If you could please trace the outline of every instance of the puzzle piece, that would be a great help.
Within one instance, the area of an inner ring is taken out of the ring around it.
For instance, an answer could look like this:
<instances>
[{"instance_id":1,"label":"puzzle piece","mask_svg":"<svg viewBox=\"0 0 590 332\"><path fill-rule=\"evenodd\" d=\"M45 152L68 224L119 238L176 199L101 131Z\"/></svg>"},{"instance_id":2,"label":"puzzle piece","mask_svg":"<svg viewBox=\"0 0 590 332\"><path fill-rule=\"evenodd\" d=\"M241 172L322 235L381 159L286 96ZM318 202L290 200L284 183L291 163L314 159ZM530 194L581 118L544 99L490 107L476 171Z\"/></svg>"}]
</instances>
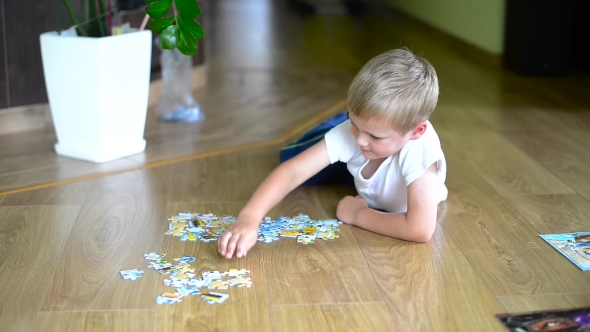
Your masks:
<instances>
[{"instance_id":1,"label":"puzzle piece","mask_svg":"<svg viewBox=\"0 0 590 332\"><path fill-rule=\"evenodd\" d=\"M315 227L308 227L304 229L303 228L302 233L303 233L307 235L315 235L317 231L317 228Z\"/></svg>"},{"instance_id":2,"label":"puzzle piece","mask_svg":"<svg viewBox=\"0 0 590 332\"><path fill-rule=\"evenodd\" d=\"M153 268L158 271L164 271L169 270L173 268L173 265L164 260L159 260L161 261L155 262L153 261L147 264L149 265L146 265L150 268Z\"/></svg>"},{"instance_id":3,"label":"puzzle piece","mask_svg":"<svg viewBox=\"0 0 590 332\"><path fill-rule=\"evenodd\" d=\"M205 271L207 272L203 272L202 275L204 279L208 279L213 280L222 279L222 274L218 271Z\"/></svg>"},{"instance_id":4,"label":"puzzle piece","mask_svg":"<svg viewBox=\"0 0 590 332\"><path fill-rule=\"evenodd\" d=\"M315 242L316 236L317 235L299 235L297 239L298 244L299 243L306 244L312 244Z\"/></svg>"},{"instance_id":5,"label":"puzzle piece","mask_svg":"<svg viewBox=\"0 0 590 332\"><path fill-rule=\"evenodd\" d=\"M132 269L134 270L128 270L120 271L120 273L125 280L135 280L143 275L144 271L142 270Z\"/></svg>"},{"instance_id":6,"label":"puzzle piece","mask_svg":"<svg viewBox=\"0 0 590 332\"><path fill-rule=\"evenodd\" d=\"M233 279L227 281L230 286L235 286L240 285L247 284L251 285L252 283L251 278L241 277Z\"/></svg>"},{"instance_id":7,"label":"puzzle piece","mask_svg":"<svg viewBox=\"0 0 590 332\"><path fill-rule=\"evenodd\" d=\"M175 258L172 260L179 262L188 263L192 263L196 261L196 257L184 256L179 258Z\"/></svg>"},{"instance_id":8,"label":"puzzle piece","mask_svg":"<svg viewBox=\"0 0 590 332\"><path fill-rule=\"evenodd\" d=\"M223 282L218 280L213 280L209 286L207 287L210 289L228 289L229 286Z\"/></svg>"},{"instance_id":9,"label":"puzzle piece","mask_svg":"<svg viewBox=\"0 0 590 332\"><path fill-rule=\"evenodd\" d=\"M158 261L163 259L164 256L165 258L165 254L163 254L151 252L152 253L146 254L144 254L144 259L149 260L151 260Z\"/></svg>"},{"instance_id":10,"label":"puzzle piece","mask_svg":"<svg viewBox=\"0 0 590 332\"><path fill-rule=\"evenodd\" d=\"M167 304L171 304L179 302L183 301L182 300L182 296L178 293L165 293L160 296L156 298L156 303L161 304L165 303Z\"/></svg>"},{"instance_id":11,"label":"puzzle piece","mask_svg":"<svg viewBox=\"0 0 590 332\"><path fill-rule=\"evenodd\" d=\"M177 288L177 292L182 296L195 295L200 295L201 293L199 289L196 286L192 285L186 285Z\"/></svg>"},{"instance_id":12,"label":"puzzle piece","mask_svg":"<svg viewBox=\"0 0 590 332\"><path fill-rule=\"evenodd\" d=\"M250 270L242 269L241 270L235 269L231 269L228 271L223 273L222 275L231 277L235 277L243 275L251 273L250 272Z\"/></svg>"},{"instance_id":13,"label":"puzzle piece","mask_svg":"<svg viewBox=\"0 0 590 332\"><path fill-rule=\"evenodd\" d=\"M251 271L243 269L232 269L223 273L216 271L202 272L203 279L193 278L195 270L190 264L195 262L197 258L186 256L174 259L176 266L164 260L165 254L152 252L144 255L145 259L150 261L147 266L164 275L169 275L168 279L164 280L164 285L176 288L176 295L160 296L156 299L156 303L177 303L185 296L201 294L199 288L226 289L233 287L252 287L251 278L245 276ZM257 240L266 243L277 241L282 238L296 238L297 242L305 245L315 243L316 237L325 240L331 240L339 237L338 232L341 222L335 219L323 220L314 220L304 214L299 214L291 217L282 216L275 219L264 217L261 221ZM236 216L226 215L219 217L213 214L203 214L187 212L182 212L167 219L169 225L165 234L178 237L183 241L199 241L208 242L217 241L226 228L236 222ZM219 303L227 299L228 294L214 295L219 293L208 293L201 298L210 303ZM124 279L138 279L144 271L130 270L120 272Z\"/></svg>"},{"instance_id":14,"label":"puzzle piece","mask_svg":"<svg viewBox=\"0 0 590 332\"><path fill-rule=\"evenodd\" d=\"M193 295L201 295L201 288L205 287L212 290L223 289L229 289L230 287L247 288L252 287L252 281L250 277L245 277L252 272L244 268L239 269L235 268L230 269L222 273L218 270L201 272L204 279L194 278L195 268L190 264L196 261L196 257L185 256L174 258L175 265L165 260L166 254L152 252L143 255L146 260L149 260L147 266L163 274L167 274L170 276L163 281L164 286L175 288L175 292L167 292L155 298L156 304L172 304L181 302L183 297ZM202 299L210 304L217 303L221 303L230 297L228 294L210 292L202 295ZM145 271L131 270L119 271L124 279L135 279L142 276Z\"/></svg>"},{"instance_id":15,"label":"puzzle piece","mask_svg":"<svg viewBox=\"0 0 590 332\"><path fill-rule=\"evenodd\" d=\"M294 230L288 230L280 232L280 236L284 237L295 238L299 235L299 232Z\"/></svg>"},{"instance_id":16,"label":"puzzle piece","mask_svg":"<svg viewBox=\"0 0 590 332\"><path fill-rule=\"evenodd\" d=\"M273 220L269 217L264 217L260 224L258 241L266 243L270 243L278 240L281 238L298 238L299 235L304 235L315 236L324 240L328 240L338 238L336 232L341 222L335 219L321 220L314 220L303 214L299 214L291 217L279 217ZM180 237L180 241L194 241L210 242L217 241L219 237L229 225L233 224L236 220L235 216L226 215L219 217L211 213L207 214L191 213L186 212L168 219L170 224L169 229L165 234ZM303 244L308 244L315 243L309 238L301 238L306 240L297 241Z\"/></svg>"},{"instance_id":17,"label":"puzzle piece","mask_svg":"<svg viewBox=\"0 0 590 332\"><path fill-rule=\"evenodd\" d=\"M229 296L230 295L226 294L210 292L210 293L202 295L202 299L210 304L219 303L221 303L225 301Z\"/></svg>"},{"instance_id":18,"label":"puzzle piece","mask_svg":"<svg viewBox=\"0 0 590 332\"><path fill-rule=\"evenodd\" d=\"M199 279L190 279L188 283L188 285L194 286L198 288L204 287L207 282L207 280Z\"/></svg>"}]
</instances>

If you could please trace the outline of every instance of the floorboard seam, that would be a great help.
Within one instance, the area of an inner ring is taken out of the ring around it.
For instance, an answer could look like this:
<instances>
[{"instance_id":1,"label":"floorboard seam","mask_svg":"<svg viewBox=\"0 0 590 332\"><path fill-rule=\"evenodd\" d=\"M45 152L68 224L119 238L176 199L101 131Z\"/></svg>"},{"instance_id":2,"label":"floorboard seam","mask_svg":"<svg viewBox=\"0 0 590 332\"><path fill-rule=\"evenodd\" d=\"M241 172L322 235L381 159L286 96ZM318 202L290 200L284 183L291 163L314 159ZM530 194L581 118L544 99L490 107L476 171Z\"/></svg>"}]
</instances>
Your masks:
<instances>
[{"instance_id":1,"label":"floorboard seam","mask_svg":"<svg viewBox=\"0 0 590 332\"><path fill-rule=\"evenodd\" d=\"M395 321L395 318L388 305L383 294L387 290L383 290L382 288L377 281L370 264L368 262L364 252L359 244L358 238L357 238L355 233L352 229L351 232L360 251L362 255L368 269L371 273L373 280L380 291L381 301L385 306L393 321Z\"/></svg>"},{"instance_id":2,"label":"floorboard seam","mask_svg":"<svg viewBox=\"0 0 590 332\"><path fill-rule=\"evenodd\" d=\"M270 295L270 291L271 289L269 285L268 278L267 270L266 269L266 265L263 252L264 250L262 246L259 246L262 263L262 266L264 273L266 284L268 302L269 308L269 312L271 320L271 327L273 331L277 331L275 318L274 316L272 300Z\"/></svg>"},{"instance_id":3,"label":"floorboard seam","mask_svg":"<svg viewBox=\"0 0 590 332\"><path fill-rule=\"evenodd\" d=\"M164 160L150 163L136 167L132 167L112 172L98 173L91 174L86 176L46 183L25 187L3 191L0 195L4 195L46 188L103 177L139 170L169 165L229 153L243 151L275 144L284 144L298 134L325 120L325 118L346 105L346 98L337 102L328 108L320 112L315 116L311 118L280 136L273 139L242 145L195 154L187 156Z\"/></svg>"},{"instance_id":4,"label":"floorboard seam","mask_svg":"<svg viewBox=\"0 0 590 332\"><path fill-rule=\"evenodd\" d=\"M58 261L54 268L50 278L48 278L49 281L42 298L38 306L35 322L36 323L40 312L52 312L50 311L46 311L42 310L43 304L47 297L48 292L52 285L52 281L54 280L56 272L61 262L64 258L63 256L70 241L72 237L72 233L77 223L81 213L82 209L86 202L86 196L82 204L78 204L78 211L76 215L75 220L72 226L68 235L67 239L64 244ZM32 325L31 331L34 328L35 324ZM90 187L86 194L87 195L90 190Z\"/></svg>"},{"instance_id":5,"label":"floorboard seam","mask_svg":"<svg viewBox=\"0 0 590 332\"><path fill-rule=\"evenodd\" d=\"M276 307L283 306L305 306L324 305L334 305L332 306L340 305L344 305L365 304L381 304L387 306L383 301L373 301L363 302L356 301L352 302L335 302L337 303L331 302L312 303L294 304L278 304L272 305Z\"/></svg>"},{"instance_id":6,"label":"floorboard seam","mask_svg":"<svg viewBox=\"0 0 590 332\"><path fill-rule=\"evenodd\" d=\"M576 295L590 295L590 292L578 292L576 293L549 293L539 294L519 295L498 295L495 297L499 298L518 297L529 297L534 296L536 297L549 296Z\"/></svg>"}]
</instances>

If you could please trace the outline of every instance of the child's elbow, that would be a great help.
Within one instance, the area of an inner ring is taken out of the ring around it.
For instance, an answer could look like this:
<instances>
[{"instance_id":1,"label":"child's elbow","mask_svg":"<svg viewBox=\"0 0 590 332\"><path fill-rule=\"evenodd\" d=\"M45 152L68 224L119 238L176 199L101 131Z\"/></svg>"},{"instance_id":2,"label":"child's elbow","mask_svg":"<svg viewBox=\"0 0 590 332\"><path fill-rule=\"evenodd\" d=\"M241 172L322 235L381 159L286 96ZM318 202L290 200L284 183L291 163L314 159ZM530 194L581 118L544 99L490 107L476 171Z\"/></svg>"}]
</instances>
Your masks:
<instances>
[{"instance_id":1,"label":"child's elbow","mask_svg":"<svg viewBox=\"0 0 590 332\"><path fill-rule=\"evenodd\" d=\"M433 232L418 232L415 236L415 242L421 243L425 243L429 242L433 235Z\"/></svg>"},{"instance_id":2,"label":"child's elbow","mask_svg":"<svg viewBox=\"0 0 590 332\"><path fill-rule=\"evenodd\" d=\"M429 227L424 226L417 229L415 231L413 235L413 241L415 242L422 243L426 243L430 241L433 236L435 230L436 224L437 223L433 223L433 226L427 226Z\"/></svg>"}]
</instances>

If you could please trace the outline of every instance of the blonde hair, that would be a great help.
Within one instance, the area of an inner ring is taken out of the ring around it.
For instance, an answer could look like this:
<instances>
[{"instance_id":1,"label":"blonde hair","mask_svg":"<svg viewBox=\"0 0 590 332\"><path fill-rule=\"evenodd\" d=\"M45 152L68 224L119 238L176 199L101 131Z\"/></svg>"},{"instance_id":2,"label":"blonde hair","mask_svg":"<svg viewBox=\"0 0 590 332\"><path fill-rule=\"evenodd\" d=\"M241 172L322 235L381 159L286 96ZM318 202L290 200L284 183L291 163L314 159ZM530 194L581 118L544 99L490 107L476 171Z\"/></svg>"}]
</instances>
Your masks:
<instances>
[{"instance_id":1,"label":"blonde hair","mask_svg":"<svg viewBox=\"0 0 590 332\"><path fill-rule=\"evenodd\" d=\"M396 131L403 135L409 132L422 121L426 121L434 110L437 104L439 92L438 79L434 67L425 59L415 55L405 47L388 51L377 56L366 63L351 83L348 93L348 104L350 113L364 119L374 118L383 121L389 122Z\"/></svg>"}]
</instances>

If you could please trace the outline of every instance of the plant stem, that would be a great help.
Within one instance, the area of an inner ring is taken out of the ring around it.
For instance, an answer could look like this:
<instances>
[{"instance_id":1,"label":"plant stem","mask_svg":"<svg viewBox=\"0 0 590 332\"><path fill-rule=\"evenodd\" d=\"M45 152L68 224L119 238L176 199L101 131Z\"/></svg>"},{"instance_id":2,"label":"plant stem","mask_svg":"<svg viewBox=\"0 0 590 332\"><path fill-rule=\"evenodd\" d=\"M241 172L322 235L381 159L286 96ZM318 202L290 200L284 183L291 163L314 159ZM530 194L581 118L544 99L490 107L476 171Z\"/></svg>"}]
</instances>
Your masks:
<instances>
[{"instance_id":1,"label":"plant stem","mask_svg":"<svg viewBox=\"0 0 590 332\"><path fill-rule=\"evenodd\" d=\"M61 12L59 4L59 0L56 0L57 8L57 29L58 35L61 35L62 28L61 21L61 16L60 12Z\"/></svg>"},{"instance_id":2,"label":"plant stem","mask_svg":"<svg viewBox=\"0 0 590 332\"><path fill-rule=\"evenodd\" d=\"M113 18L111 14L110 16L111 8L111 0L107 0L107 7L106 9L109 14L108 13L107 19L109 24L108 31L108 35L112 34L113 20Z\"/></svg>"},{"instance_id":3,"label":"plant stem","mask_svg":"<svg viewBox=\"0 0 590 332\"><path fill-rule=\"evenodd\" d=\"M101 16L101 12L99 11L97 2L94 0L89 0L91 8L91 12L96 13L97 13L99 17ZM97 23L98 23L98 29L101 37L105 35L104 33L104 29L102 19L99 19Z\"/></svg>"},{"instance_id":4,"label":"plant stem","mask_svg":"<svg viewBox=\"0 0 590 332\"><path fill-rule=\"evenodd\" d=\"M100 7L99 12L102 13L107 13L110 8L107 8L107 4L106 4L105 0L100 0ZM109 35L110 34L110 30L107 25L106 27L105 25L104 30L105 35ZM111 15L107 15L107 20L110 16ZM95 0L90 0L93 1L97 1Z\"/></svg>"},{"instance_id":5,"label":"plant stem","mask_svg":"<svg viewBox=\"0 0 590 332\"><path fill-rule=\"evenodd\" d=\"M91 19L81 22L78 23L81 25L83 25L93 21L97 19L100 19L110 14L114 14L114 10L106 13L101 14ZM77 27L79 26L75 25L70 28L79 28Z\"/></svg>"},{"instance_id":6,"label":"plant stem","mask_svg":"<svg viewBox=\"0 0 590 332\"><path fill-rule=\"evenodd\" d=\"M177 0L173 0L173 4L172 5L174 12L174 18L176 25L178 25L177 16L178 15L177 12L175 1Z\"/></svg>"},{"instance_id":7,"label":"plant stem","mask_svg":"<svg viewBox=\"0 0 590 332\"><path fill-rule=\"evenodd\" d=\"M63 0L65 6L72 21L77 28L79 32L79 34L83 36L87 36L87 33L85 29L80 26L80 22L76 14L70 1L68 0Z\"/></svg>"},{"instance_id":8,"label":"plant stem","mask_svg":"<svg viewBox=\"0 0 590 332\"><path fill-rule=\"evenodd\" d=\"M146 12L146 15L145 15L143 20L140 26L139 31L143 31L149 19L149 16Z\"/></svg>"}]
</instances>

